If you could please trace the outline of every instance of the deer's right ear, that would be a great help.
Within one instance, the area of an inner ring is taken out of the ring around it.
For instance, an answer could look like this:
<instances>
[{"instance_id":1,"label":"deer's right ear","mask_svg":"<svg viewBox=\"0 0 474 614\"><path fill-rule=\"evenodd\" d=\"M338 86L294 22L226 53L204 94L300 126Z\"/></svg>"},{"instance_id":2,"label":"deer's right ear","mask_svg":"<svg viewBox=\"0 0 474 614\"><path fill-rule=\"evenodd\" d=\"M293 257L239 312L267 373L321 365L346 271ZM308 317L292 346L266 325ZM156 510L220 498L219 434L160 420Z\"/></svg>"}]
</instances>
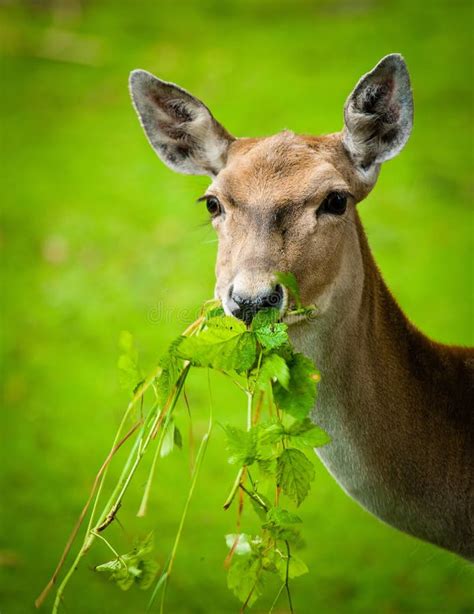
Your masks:
<instances>
[{"instance_id":1,"label":"deer's right ear","mask_svg":"<svg viewBox=\"0 0 474 614\"><path fill-rule=\"evenodd\" d=\"M390 54L382 59L373 70L362 77L347 100L344 109L344 122L343 141L346 149L357 166L367 171L373 164L379 164L396 156L404 146L410 135L413 124L413 100L408 71L403 57L398 54Z\"/></svg>"},{"instance_id":2,"label":"deer's right ear","mask_svg":"<svg viewBox=\"0 0 474 614\"><path fill-rule=\"evenodd\" d=\"M217 122L204 104L177 85L163 81L144 70L135 70L131 73L129 81L131 96L142 126L151 145L163 162L175 171L188 174L216 176L226 163L228 147L235 139Z\"/></svg>"}]
</instances>

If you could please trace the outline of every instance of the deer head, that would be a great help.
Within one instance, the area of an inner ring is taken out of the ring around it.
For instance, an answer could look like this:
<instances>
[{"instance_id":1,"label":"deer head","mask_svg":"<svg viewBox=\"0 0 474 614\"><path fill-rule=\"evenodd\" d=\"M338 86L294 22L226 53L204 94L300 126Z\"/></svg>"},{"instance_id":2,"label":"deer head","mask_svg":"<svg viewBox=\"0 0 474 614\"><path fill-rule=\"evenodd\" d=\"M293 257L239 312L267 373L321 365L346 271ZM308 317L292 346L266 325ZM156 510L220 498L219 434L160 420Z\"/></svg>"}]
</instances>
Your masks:
<instances>
[{"instance_id":1,"label":"deer head","mask_svg":"<svg viewBox=\"0 0 474 614\"><path fill-rule=\"evenodd\" d=\"M211 176L212 182L203 197L219 238L216 272L216 296L221 299L226 312L248 322L259 309L269 306L278 307L284 314L288 301L286 290L275 282L275 271L291 271L297 278L304 304L316 304L322 313L330 307L334 294L343 290L354 276L364 275L357 263L356 205L373 189L382 163L395 156L407 142L412 128L413 104L408 72L403 58L395 53L382 59L372 71L362 77L347 100L344 109L344 126L342 132L321 136L303 136L287 131L265 138L234 138L215 119L205 105L180 87L163 81L142 70L132 71L130 85L133 102L149 142L162 161L172 169L182 173Z\"/></svg>"}]
</instances>

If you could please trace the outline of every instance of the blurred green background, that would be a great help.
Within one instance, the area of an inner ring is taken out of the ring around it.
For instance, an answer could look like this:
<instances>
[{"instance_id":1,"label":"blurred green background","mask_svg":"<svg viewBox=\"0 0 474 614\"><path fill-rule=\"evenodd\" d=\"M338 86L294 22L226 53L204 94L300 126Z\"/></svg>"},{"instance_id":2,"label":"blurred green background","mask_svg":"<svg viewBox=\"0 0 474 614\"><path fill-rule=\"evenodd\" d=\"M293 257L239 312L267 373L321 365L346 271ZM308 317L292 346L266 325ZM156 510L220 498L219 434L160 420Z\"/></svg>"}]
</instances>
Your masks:
<instances>
[{"instance_id":1,"label":"blurred green background","mask_svg":"<svg viewBox=\"0 0 474 614\"><path fill-rule=\"evenodd\" d=\"M414 132L404 153L384 167L377 188L359 208L373 249L386 280L410 318L428 334L446 343L473 343L472 211L473 113L472 1L456 1L294 0L199 0L126 2L65 0L53 2L2 2L0 36L2 43L2 218L1 233L3 314L1 332L3 391L2 437L1 614L33 612L33 600L50 576L110 443L128 397L118 386L117 342L121 329L130 330L138 341L144 371L151 370L164 346L195 318L198 306L212 295L216 244L203 206L194 202L207 186L206 178L179 176L164 167L150 149L130 104L127 89L128 71L139 66L184 86L206 102L229 131L238 136L266 135L287 127L302 132L330 132L341 128L343 102L358 78L388 52L403 52L412 76L416 108ZM474 607L474 572L466 562L386 527L360 508L339 489L320 465L314 487L301 512L305 522L306 547L302 553L312 572L293 583L296 612L469 613ZM224 534L235 530L235 508L225 513L221 508L236 471L223 461L221 429L215 428L178 554L167 598L168 613L222 613L238 611L239 604L226 587ZM147 472L140 473L119 515L123 527L110 527L109 536L120 551L128 551L132 537L155 529L158 561L165 562L190 482L185 450L161 461L147 519L134 517ZM135 589L125 594L90 569L110 556L99 543L69 584L64 611L70 613L142 612L149 596ZM218 421L244 424L244 399L225 382L213 377L215 412ZM188 390L197 435L205 430L208 398L205 378L194 375ZM253 611L267 611L273 591ZM185 409L180 407L177 421L186 432ZM244 515L244 530L252 530L252 512Z\"/></svg>"}]
</instances>

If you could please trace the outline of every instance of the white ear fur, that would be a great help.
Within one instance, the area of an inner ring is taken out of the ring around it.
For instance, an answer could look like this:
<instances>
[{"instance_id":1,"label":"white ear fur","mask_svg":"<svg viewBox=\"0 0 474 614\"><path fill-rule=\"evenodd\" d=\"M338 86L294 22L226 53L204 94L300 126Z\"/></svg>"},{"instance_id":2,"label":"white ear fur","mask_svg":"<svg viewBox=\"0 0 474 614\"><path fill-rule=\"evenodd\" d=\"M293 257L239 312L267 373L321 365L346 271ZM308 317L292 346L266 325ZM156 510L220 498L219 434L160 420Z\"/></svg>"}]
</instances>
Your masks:
<instances>
[{"instance_id":1,"label":"white ear fur","mask_svg":"<svg viewBox=\"0 0 474 614\"><path fill-rule=\"evenodd\" d=\"M226 163L228 147L234 139L214 118L207 107L199 100L177 85L160 80L145 70L134 70L130 75L129 83L132 100L141 124L150 143L157 154L166 165L179 173L216 176Z\"/></svg>"},{"instance_id":2,"label":"white ear fur","mask_svg":"<svg viewBox=\"0 0 474 614\"><path fill-rule=\"evenodd\" d=\"M343 142L355 164L363 170L367 170L373 165L379 164L396 156L406 144L413 126L413 100L409 75L404 59L400 54L390 54L383 58L372 71L362 77L346 101L344 112Z\"/></svg>"}]
</instances>

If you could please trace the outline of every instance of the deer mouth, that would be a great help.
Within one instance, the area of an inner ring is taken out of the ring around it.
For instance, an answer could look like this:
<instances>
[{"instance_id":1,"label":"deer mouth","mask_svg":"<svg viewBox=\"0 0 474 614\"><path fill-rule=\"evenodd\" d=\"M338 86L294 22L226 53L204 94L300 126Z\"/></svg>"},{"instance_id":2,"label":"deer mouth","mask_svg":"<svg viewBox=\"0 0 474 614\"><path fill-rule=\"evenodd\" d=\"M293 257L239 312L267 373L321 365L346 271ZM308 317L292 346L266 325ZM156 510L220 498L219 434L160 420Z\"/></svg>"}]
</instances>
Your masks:
<instances>
[{"instance_id":1,"label":"deer mouth","mask_svg":"<svg viewBox=\"0 0 474 614\"><path fill-rule=\"evenodd\" d=\"M292 302L288 305L287 310L283 313L282 321L289 326L296 324L313 320L317 317L318 310L315 306L311 306L302 308L298 308L296 304Z\"/></svg>"}]
</instances>

